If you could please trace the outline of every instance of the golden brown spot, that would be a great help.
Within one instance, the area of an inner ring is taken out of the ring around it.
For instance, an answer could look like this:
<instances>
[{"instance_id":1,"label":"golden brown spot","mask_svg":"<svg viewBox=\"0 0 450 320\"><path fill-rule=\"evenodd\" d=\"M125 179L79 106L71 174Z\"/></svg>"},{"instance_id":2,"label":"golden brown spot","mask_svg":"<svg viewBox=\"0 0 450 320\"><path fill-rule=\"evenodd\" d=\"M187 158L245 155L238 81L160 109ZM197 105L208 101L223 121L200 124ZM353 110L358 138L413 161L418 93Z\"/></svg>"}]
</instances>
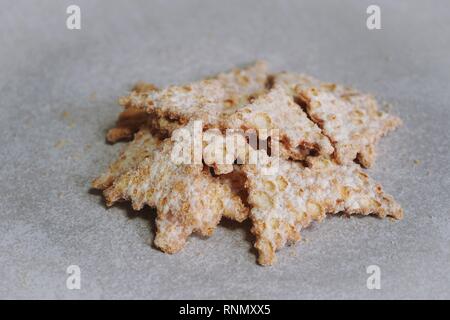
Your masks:
<instances>
[{"instance_id":1,"label":"golden brown spot","mask_svg":"<svg viewBox=\"0 0 450 320\"><path fill-rule=\"evenodd\" d=\"M256 207L263 209L272 209L274 204L271 198L267 193L263 192L255 192L251 197Z\"/></svg>"},{"instance_id":2,"label":"golden brown spot","mask_svg":"<svg viewBox=\"0 0 450 320\"><path fill-rule=\"evenodd\" d=\"M278 176L277 178L277 182L279 190L279 191L284 192L288 185L288 181L282 176Z\"/></svg>"},{"instance_id":3,"label":"golden brown spot","mask_svg":"<svg viewBox=\"0 0 450 320\"><path fill-rule=\"evenodd\" d=\"M378 201L374 199L371 199L371 207L379 208L381 207L381 203Z\"/></svg>"},{"instance_id":4,"label":"golden brown spot","mask_svg":"<svg viewBox=\"0 0 450 320\"><path fill-rule=\"evenodd\" d=\"M182 89L186 92L188 92L192 91L192 90L191 86L187 85L183 86L182 85Z\"/></svg>"},{"instance_id":5,"label":"golden brown spot","mask_svg":"<svg viewBox=\"0 0 450 320\"><path fill-rule=\"evenodd\" d=\"M244 75L241 76L237 78L239 79L237 79L239 84L243 86L247 86L248 85L250 81L248 77Z\"/></svg>"},{"instance_id":6,"label":"golden brown spot","mask_svg":"<svg viewBox=\"0 0 450 320\"><path fill-rule=\"evenodd\" d=\"M280 225L280 224L279 220L275 219L273 220L272 220L271 224L274 229L278 229Z\"/></svg>"},{"instance_id":7,"label":"golden brown spot","mask_svg":"<svg viewBox=\"0 0 450 320\"><path fill-rule=\"evenodd\" d=\"M379 194L383 193L382 192L382 187L380 185L376 185L375 188L375 192Z\"/></svg>"},{"instance_id":8,"label":"golden brown spot","mask_svg":"<svg viewBox=\"0 0 450 320\"><path fill-rule=\"evenodd\" d=\"M336 120L337 117L335 116L337 115L331 114L327 116L327 119L331 121Z\"/></svg>"},{"instance_id":9,"label":"golden brown spot","mask_svg":"<svg viewBox=\"0 0 450 320\"><path fill-rule=\"evenodd\" d=\"M150 83L142 82L144 81L139 81L132 89L132 91L134 91L137 93L145 93L158 90L158 88L154 85Z\"/></svg>"},{"instance_id":10,"label":"golden brown spot","mask_svg":"<svg viewBox=\"0 0 450 320\"><path fill-rule=\"evenodd\" d=\"M321 85L321 87L329 91L333 92L336 88L336 84L334 83L325 83Z\"/></svg>"},{"instance_id":11,"label":"golden brown spot","mask_svg":"<svg viewBox=\"0 0 450 320\"><path fill-rule=\"evenodd\" d=\"M276 187L275 183L269 180L264 180L263 182L265 190L267 190L269 192L274 193L276 191Z\"/></svg>"},{"instance_id":12,"label":"golden brown spot","mask_svg":"<svg viewBox=\"0 0 450 320\"><path fill-rule=\"evenodd\" d=\"M369 178L369 177L365 172L359 171L358 172L359 176L364 180L370 179Z\"/></svg>"},{"instance_id":13,"label":"golden brown spot","mask_svg":"<svg viewBox=\"0 0 450 320\"><path fill-rule=\"evenodd\" d=\"M304 212L298 212L296 216L295 215L296 220L296 224L297 223L303 224L303 222L306 218L306 213Z\"/></svg>"},{"instance_id":14,"label":"golden brown spot","mask_svg":"<svg viewBox=\"0 0 450 320\"><path fill-rule=\"evenodd\" d=\"M311 200L307 202L307 211L310 216L314 219L316 220L320 219L322 211L322 207L317 203Z\"/></svg>"},{"instance_id":15,"label":"golden brown spot","mask_svg":"<svg viewBox=\"0 0 450 320\"><path fill-rule=\"evenodd\" d=\"M174 185L172 189L178 193L180 193L184 192L185 187L185 183L181 181L177 181Z\"/></svg>"},{"instance_id":16,"label":"golden brown spot","mask_svg":"<svg viewBox=\"0 0 450 320\"><path fill-rule=\"evenodd\" d=\"M260 113L256 114L252 122L258 129L266 129L270 128L272 123L271 119L269 115L265 113Z\"/></svg>"},{"instance_id":17,"label":"golden brown spot","mask_svg":"<svg viewBox=\"0 0 450 320\"><path fill-rule=\"evenodd\" d=\"M352 123L355 125L363 125L363 123L364 123L362 119L352 119Z\"/></svg>"},{"instance_id":18,"label":"golden brown spot","mask_svg":"<svg viewBox=\"0 0 450 320\"><path fill-rule=\"evenodd\" d=\"M224 102L224 104L225 108L229 108L234 106L235 105L235 101L232 99L226 99Z\"/></svg>"},{"instance_id":19,"label":"golden brown spot","mask_svg":"<svg viewBox=\"0 0 450 320\"><path fill-rule=\"evenodd\" d=\"M340 188L340 192L341 196L344 200L349 199L347 198L351 195L350 194L351 189L349 187L345 186L344 186Z\"/></svg>"}]
</instances>

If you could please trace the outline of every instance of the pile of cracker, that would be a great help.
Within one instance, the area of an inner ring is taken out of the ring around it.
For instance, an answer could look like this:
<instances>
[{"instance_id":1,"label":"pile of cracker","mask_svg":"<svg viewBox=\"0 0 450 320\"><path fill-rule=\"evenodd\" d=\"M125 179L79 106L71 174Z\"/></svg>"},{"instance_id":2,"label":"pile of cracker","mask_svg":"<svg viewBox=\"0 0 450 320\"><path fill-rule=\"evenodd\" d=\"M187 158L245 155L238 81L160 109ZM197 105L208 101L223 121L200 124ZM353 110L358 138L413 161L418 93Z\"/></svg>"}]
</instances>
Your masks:
<instances>
[{"instance_id":1,"label":"pile of cracker","mask_svg":"<svg viewBox=\"0 0 450 320\"><path fill-rule=\"evenodd\" d=\"M119 201L130 201L134 210L140 210L146 205L157 209L155 246L167 253L175 253L181 250L192 233L208 236L212 234L223 216L240 222L250 218L260 265L272 265L276 260L275 252L288 244L292 244L300 240L300 230L324 219L327 214L368 215L401 219L403 215L402 207L363 170L374 163L377 144L381 137L401 124L401 119L381 111L374 97L346 86L321 81L307 75L284 72L269 73L265 61L257 61L251 65L188 84L160 89L151 84L139 82L130 94L118 100L124 109L115 126L107 134L107 141L130 140L118 157L101 176L95 179L92 187L102 190L108 207ZM180 145L189 149L180 157L189 161L179 161ZM186 133L191 133L194 139L186 139ZM226 144L230 139L237 143Z\"/></svg>"}]
</instances>

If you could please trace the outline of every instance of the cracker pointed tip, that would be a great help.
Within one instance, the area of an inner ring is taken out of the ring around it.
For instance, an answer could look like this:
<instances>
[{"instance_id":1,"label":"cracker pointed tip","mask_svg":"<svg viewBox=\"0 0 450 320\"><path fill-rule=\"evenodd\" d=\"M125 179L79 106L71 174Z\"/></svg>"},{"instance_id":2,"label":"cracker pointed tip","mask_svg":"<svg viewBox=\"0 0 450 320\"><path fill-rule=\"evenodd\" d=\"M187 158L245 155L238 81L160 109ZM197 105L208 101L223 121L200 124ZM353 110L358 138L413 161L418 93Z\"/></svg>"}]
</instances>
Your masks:
<instances>
[{"instance_id":1,"label":"cracker pointed tip","mask_svg":"<svg viewBox=\"0 0 450 320\"><path fill-rule=\"evenodd\" d=\"M99 180L99 178L95 178L92 182L91 180L91 188L98 189L96 190L100 189L100 184L98 180Z\"/></svg>"},{"instance_id":2,"label":"cracker pointed tip","mask_svg":"<svg viewBox=\"0 0 450 320\"><path fill-rule=\"evenodd\" d=\"M400 206L398 209L393 212L392 211L391 217L392 217L397 220L402 220L404 216L404 212L402 208Z\"/></svg>"},{"instance_id":3,"label":"cracker pointed tip","mask_svg":"<svg viewBox=\"0 0 450 320\"><path fill-rule=\"evenodd\" d=\"M97 190L103 190L109 187L112 183L112 179L109 178L109 176L106 180L104 176L100 176L96 178L91 182L91 187Z\"/></svg>"}]
</instances>

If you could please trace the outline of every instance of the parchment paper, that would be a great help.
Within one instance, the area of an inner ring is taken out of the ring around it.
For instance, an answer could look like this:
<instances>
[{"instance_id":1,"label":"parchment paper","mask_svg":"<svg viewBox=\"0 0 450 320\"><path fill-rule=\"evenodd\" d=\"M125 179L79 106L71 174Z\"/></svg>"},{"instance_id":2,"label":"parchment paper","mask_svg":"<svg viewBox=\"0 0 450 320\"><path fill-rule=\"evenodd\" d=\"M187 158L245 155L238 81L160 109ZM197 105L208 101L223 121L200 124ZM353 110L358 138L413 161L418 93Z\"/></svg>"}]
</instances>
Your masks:
<instances>
[{"instance_id":1,"label":"parchment paper","mask_svg":"<svg viewBox=\"0 0 450 320\"><path fill-rule=\"evenodd\" d=\"M382 30L368 30L366 9L373 1L84 1L2 1L0 15L0 298L111 298L190 299L369 298L450 298L450 167L449 163L450 1L380 1ZM120 110L116 100L138 80L150 81L160 86L191 81L257 59L267 59L273 71L286 70L309 73L321 79L351 84L393 105L391 112L402 117L405 126L381 141L378 160L370 173L405 207L404 221L396 222L369 217L359 218L334 217L303 231L306 241L278 252L278 263L271 268L256 265L249 225L224 221L210 239L192 237L184 251L175 255L165 255L150 245L154 234L154 213L147 209L140 213L132 212L127 205L105 209L101 195L89 190L91 180L105 168L123 145L106 145L104 137ZM81 7L81 30L67 30L66 9L72 3ZM381 271L381 290L368 290L366 267L377 264ZM81 290L68 290L66 268L75 264L81 269Z\"/></svg>"}]
</instances>

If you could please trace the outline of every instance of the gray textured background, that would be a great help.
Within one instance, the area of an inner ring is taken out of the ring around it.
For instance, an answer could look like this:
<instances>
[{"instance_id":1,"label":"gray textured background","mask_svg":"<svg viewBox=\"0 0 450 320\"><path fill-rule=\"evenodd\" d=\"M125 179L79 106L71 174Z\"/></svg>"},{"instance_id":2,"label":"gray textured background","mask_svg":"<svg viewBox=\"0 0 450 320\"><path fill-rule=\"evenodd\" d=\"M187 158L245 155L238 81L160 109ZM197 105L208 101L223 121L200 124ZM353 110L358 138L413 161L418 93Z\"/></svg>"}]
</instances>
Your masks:
<instances>
[{"instance_id":1,"label":"gray textured background","mask_svg":"<svg viewBox=\"0 0 450 320\"><path fill-rule=\"evenodd\" d=\"M0 2L0 146L0 298L375 298L450 298L450 182L449 165L450 1L203 1L4 1ZM343 82L374 93L381 99L394 103L393 112L402 116L405 125L380 143L378 162L370 172L405 208L405 219L400 222L370 218L333 218L302 232L308 241L279 251L277 265L265 268L256 265L248 224L242 226L225 221L209 240L192 237L184 251L170 257L149 246L153 237L154 219L151 213L134 214L125 206L106 209L100 196L89 191L90 182L117 153L121 145L109 146L104 141L105 131L112 126L119 110L115 100L137 80L146 80L161 85L186 82L256 59L266 58L274 70L289 70L310 73L322 79ZM74 2L82 8L82 31L70 31L65 28L65 8ZM382 30L370 31L365 26L367 5L377 2L382 8ZM366 265L380 265L382 273L382 290L366 289ZM67 265L79 264L82 274L81 290L66 290Z\"/></svg>"}]
</instances>

